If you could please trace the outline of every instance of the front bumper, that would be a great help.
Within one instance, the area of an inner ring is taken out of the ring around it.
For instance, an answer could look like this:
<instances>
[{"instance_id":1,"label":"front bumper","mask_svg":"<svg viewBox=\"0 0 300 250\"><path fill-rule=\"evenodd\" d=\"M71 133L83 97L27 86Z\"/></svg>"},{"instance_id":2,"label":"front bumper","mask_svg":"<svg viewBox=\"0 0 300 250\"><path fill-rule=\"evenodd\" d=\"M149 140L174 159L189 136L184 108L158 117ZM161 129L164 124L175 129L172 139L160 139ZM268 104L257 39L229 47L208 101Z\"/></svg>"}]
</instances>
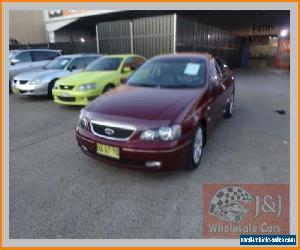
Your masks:
<instances>
[{"instance_id":1,"label":"front bumper","mask_svg":"<svg viewBox=\"0 0 300 250\"><path fill-rule=\"evenodd\" d=\"M21 84L17 85L13 83L12 84L12 92L15 94L22 95L33 96L48 95L48 84L36 85L30 85L26 84L22 85Z\"/></svg>"},{"instance_id":2,"label":"front bumper","mask_svg":"<svg viewBox=\"0 0 300 250\"><path fill-rule=\"evenodd\" d=\"M142 148L137 146L133 142L132 144L128 141L117 141L109 140L95 136L95 135L88 131L83 130L77 127L76 130L76 139L81 150L86 154L92 157L114 165L125 167L149 170L168 170L180 168L184 167L186 164L191 142L189 140L175 145L173 141L168 145L166 145L162 148L153 149L153 147L147 147L145 143ZM100 143L112 146L119 147L120 151L120 159L118 160L97 154L96 147L98 142ZM146 166L146 162L159 162L162 164L158 167L152 167Z\"/></svg>"},{"instance_id":3,"label":"front bumper","mask_svg":"<svg viewBox=\"0 0 300 250\"><path fill-rule=\"evenodd\" d=\"M91 101L101 95L101 91L97 90L86 91L78 92L80 91L69 90L53 89L52 93L54 98L54 101L59 104L84 106L86 105Z\"/></svg>"}]
</instances>

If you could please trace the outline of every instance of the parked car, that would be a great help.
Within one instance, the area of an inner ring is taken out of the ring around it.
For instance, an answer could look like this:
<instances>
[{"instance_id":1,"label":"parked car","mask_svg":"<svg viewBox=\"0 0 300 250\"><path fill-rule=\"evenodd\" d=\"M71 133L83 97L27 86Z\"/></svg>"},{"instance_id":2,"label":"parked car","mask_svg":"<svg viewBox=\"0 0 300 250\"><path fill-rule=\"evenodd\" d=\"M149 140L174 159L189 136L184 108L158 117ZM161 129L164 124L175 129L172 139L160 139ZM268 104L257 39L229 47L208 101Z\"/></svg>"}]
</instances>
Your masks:
<instances>
[{"instance_id":1,"label":"parked car","mask_svg":"<svg viewBox=\"0 0 300 250\"><path fill-rule=\"evenodd\" d=\"M46 49L19 49L17 50L10 50L9 53L9 64L10 62L9 71L9 86L11 89L11 82L12 78L18 74L31 70L42 68L44 66L51 60L61 55L60 51L58 50Z\"/></svg>"},{"instance_id":2,"label":"parked car","mask_svg":"<svg viewBox=\"0 0 300 250\"><path fill-rule=\"evenodd\" d=\"M158 170L165 169L171 169L184 166L188 169L194 169L199 166L204 146L208 135L221 117L231 117L233 112L235 87L233 73L223 61L208 54L190 53L192 54L177 54L155 57L146 62L132 74L125 84L98 98L82 109L76 131L77 142L84 153L95 158L119 165L137 168Z\"/></svg>"},{"instance_id":3,"label":"parked car","mask_svg":"<svg viewBox=\"0 0 300 250\"><path fill-rule=\"evenodd\" d=\"M59 104L72 105L81 105L83 106L100 95L119 85L123 81L130 76L133 70L134 70L144 62L144 58L138 55L126 54L128 55L116 55L104 56L91 63L84 71L61 79L57 81L53 90L54 101Z\"/></svg>"},{"instance_id":4,"label":"parked car","mask_svg":"<svg viewBox=\"0 0 300 250\"><path fill-rule=\"evenodd\" d=\"M20 74L14 77L12 81L12 88L14 93L24 95L48 95L52 98L52 90L56 80L60 78L65 77L72 74L80 71L88 65L93 61L100 57L96 54L76 54L74 55L68 55L60 56L51 61L41 69Z\"/></svg>"}]
</instances>

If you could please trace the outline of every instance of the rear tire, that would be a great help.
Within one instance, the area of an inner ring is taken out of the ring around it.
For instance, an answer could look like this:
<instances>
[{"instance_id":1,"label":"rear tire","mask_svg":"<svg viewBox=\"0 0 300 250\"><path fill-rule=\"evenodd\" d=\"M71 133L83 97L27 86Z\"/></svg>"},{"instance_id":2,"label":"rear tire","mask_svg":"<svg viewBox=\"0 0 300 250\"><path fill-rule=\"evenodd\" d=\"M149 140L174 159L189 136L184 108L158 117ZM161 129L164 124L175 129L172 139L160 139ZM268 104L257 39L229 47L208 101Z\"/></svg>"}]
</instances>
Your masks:
<instances>
[{"instance_id":1,"label":"rear tire","mask_svg":"<svg viewBox=\"0 0 300 250\"><path fill-rule=\"evenodd\" d=\"M188 157L188 163L187 161L186 169L191 170L193 170L199 167L202 158L203 148L204 145L205 135L204 127L201 123L197 128L191 145Z\"/></svg>"}]
</instances>

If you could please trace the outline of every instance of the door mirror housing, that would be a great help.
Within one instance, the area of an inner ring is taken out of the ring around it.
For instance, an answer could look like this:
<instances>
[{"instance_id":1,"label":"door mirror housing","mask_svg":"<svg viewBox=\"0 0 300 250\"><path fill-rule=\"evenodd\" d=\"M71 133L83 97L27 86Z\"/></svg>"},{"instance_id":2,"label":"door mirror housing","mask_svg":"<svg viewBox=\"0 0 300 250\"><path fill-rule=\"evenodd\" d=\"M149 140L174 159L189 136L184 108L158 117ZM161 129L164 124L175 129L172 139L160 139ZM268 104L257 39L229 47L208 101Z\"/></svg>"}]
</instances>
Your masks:
<instances>
[{"instance_id":1,"label":"door mirror housing","mask_svg":"<svg viewBox=\"0 0 300 250\"><path fill-rule=\"evenodd\" d=\"M129 67L124 67L123 69L123 73L127 73L131 72L131 68Z\"/></svg>"},{"instance_id":2,"label":"door mirror housing","mask_svg":"<svg viewBox=\"0 0 300 250\"><path fill-rule=\"evenodd\" d=\"M12 59L10 64L13 65L14 65L20 62L20 60L18 59Z\"/></svg>"},{"instance_id":3,"label":"door mirror housing","mask_svg":"<svg viewBox=\"0 0 300 250\"><path fill-rule=\"evenodd\" d=\"M211 76L210 78L209 85L209 89L211 92L214 91L217 87L219 83L218 78L217 76Z\"/></svg>"}]
</instances>

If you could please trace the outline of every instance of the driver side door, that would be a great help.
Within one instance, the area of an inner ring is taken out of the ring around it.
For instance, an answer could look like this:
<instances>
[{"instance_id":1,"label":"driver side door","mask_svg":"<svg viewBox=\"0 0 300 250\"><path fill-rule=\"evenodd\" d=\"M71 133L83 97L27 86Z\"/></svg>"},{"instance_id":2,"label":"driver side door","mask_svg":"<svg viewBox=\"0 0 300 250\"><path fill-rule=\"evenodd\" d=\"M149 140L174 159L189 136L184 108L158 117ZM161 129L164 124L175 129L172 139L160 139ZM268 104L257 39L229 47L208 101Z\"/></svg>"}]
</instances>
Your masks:
<instances>
[{"instance_id":1,"label":"driver side door","mask_svg":"<svg viewBox=\"0 0 300 250\"><path fill-rule=\"evenodd\" d=\"M209 77L209 81L208 85L210 98L207 107L208 119L211 125L210 128L214 127L215 123L221 118L223 114L222 106L222 94L221 77L216 64L215 60L212 60L209 65L209 69L208 73Z\"/></svg>"}]
</instances>

